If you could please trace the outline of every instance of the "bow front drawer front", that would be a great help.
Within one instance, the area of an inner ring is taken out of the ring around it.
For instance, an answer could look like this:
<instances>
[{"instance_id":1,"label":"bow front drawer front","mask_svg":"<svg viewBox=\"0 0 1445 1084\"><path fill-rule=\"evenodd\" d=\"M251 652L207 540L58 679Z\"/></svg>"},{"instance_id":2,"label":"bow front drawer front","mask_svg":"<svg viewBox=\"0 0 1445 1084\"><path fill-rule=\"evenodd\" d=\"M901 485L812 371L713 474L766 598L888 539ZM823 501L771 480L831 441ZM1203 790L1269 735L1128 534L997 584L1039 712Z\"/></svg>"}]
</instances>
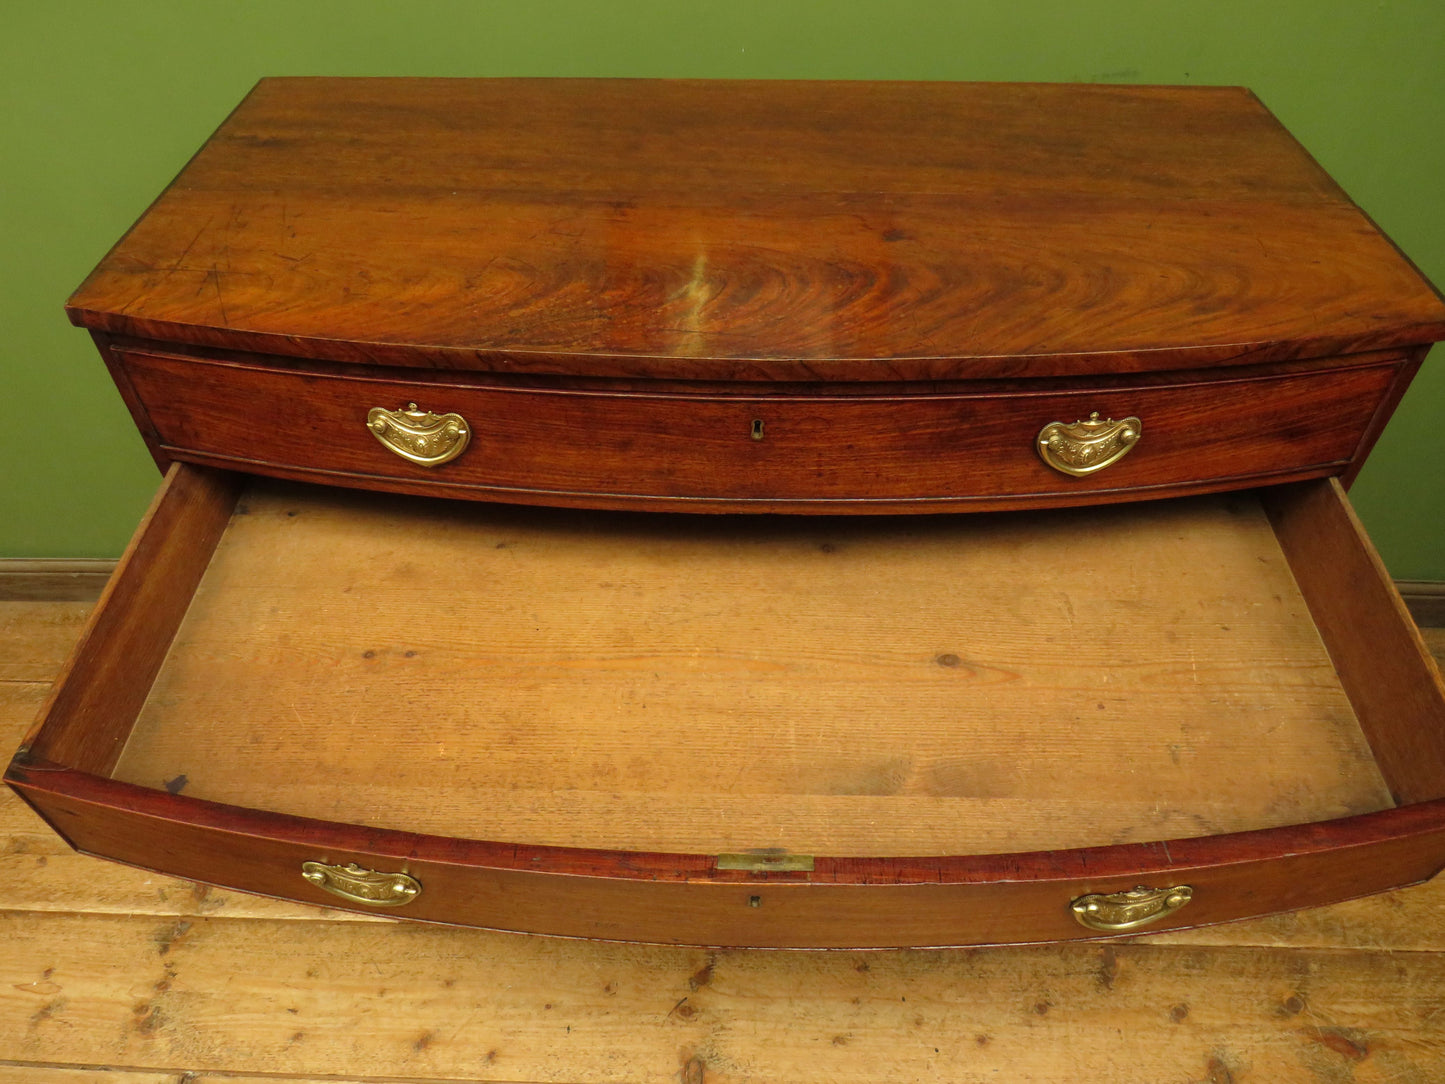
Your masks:
<instances>
[{"instance_id":1,"label":"bow front drawer front","mask_svg":"<svg viewBox=\"0 0 1445 1084\"><path fill-rule=\"evenodd\" d=\"M116 353L164 452L175 458L341 484L527 503L841 511L904 510L1070 503L1195 492L1336 473L1354 457L1409 359L1387 352L1198 381L1176 374L1142 376L1123 382L1000 390L985 384L933 393L820 391L787 393L733 387L663 392L632 388L600 390L364 374L124 349Z\"/></svg>"}]
</instances>

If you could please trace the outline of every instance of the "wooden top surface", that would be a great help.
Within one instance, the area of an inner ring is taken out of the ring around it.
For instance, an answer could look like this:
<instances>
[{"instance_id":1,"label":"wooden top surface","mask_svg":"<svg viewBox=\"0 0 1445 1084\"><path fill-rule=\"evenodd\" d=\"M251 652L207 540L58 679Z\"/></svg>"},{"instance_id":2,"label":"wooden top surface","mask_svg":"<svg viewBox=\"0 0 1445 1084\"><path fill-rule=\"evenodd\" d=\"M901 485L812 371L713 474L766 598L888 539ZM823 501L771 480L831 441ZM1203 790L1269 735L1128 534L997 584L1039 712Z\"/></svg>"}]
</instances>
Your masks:
<instances>
[{"instance_id":1,"label":"wooden top surface","mask_svg":"<svg viewBox=\"0 0 1445 1084\"><path fill-rule=\"evenodd\" d=\"M1225 365L1420 343L1445 337L1445 302L1246 89L996 84L287 78L263 80L75 294L68 309L76 324L120 334L342 361L578 375L738 380L882 380L1078 374Z\"/></svg>"}]
</instances>

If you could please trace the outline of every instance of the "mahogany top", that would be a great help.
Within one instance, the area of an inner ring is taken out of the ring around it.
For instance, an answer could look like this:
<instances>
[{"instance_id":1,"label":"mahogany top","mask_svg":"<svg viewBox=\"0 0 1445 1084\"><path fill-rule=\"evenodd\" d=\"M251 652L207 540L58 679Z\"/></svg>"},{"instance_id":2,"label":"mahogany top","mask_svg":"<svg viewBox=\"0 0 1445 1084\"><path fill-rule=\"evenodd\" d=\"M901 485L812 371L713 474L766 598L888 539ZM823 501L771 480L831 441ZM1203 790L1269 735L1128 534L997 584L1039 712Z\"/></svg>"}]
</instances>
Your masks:
<instances>
[{"instance_id":1,"label":"mahogany top","mask_svg":"<svg viewBox=\"0 0 1445 1084\"><path fill-rule=\"evenodd\" d=\"M579 375L739 380L887 380L1078 374L1224 365L1317 356L1445 339L1445 302L1246 89L912 83L284 78L262 80L71 299L67 310L76 324L117 334L337 361Z\"/></svg>"}]
</instances>

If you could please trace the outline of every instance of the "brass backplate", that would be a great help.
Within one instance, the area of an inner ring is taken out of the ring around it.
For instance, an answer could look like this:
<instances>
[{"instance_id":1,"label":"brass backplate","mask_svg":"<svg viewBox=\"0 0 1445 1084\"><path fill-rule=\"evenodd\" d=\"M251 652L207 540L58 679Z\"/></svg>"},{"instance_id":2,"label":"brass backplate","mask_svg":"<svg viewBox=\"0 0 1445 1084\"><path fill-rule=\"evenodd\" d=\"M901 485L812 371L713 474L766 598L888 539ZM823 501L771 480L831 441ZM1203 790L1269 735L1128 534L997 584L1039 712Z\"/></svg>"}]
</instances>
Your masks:
<instances>
[{"instance_id":1,"label":"brass backplate","mask_svg":"<svg viewBox=\"0 0 1445 1084\"><path fill-rule=\"evenodd\" d=\"M1138 417L1128 417L1118 421L1111 418L1101 420L1095 411L1087 420L1080 420L1070 424L1054 421L1044 426L1038 435L1036 446L1040 456L1047 465L1060 472L1075 477L1083 477L1103 469L1123 458L1137 443L1142 433L1142 423Z\"/></svg>"},{"instance_id":2,"label":"brass backplate","mask_svg":"<svg viewBox=\"0 0 1445 1084\"><path fill-rule=\"evenodd\" d=\"M366 869L354 863L343 865L308 861L302 863L302 876L310 883L349 902L379 907L396 907L412 902L421 892L421 883L406 873L377 871Z\"/></svg>"},{"instance_id":3,"label":"brass backplate","mask_svg":"<svg viewBox=\"0 0 1445 1084\"><path fill-rule=\"evenodd\" d=\"M470 441L471 431L463 416L453 413L440 415L419 409L415 403L408 403L406 410L390 410L378 406L369 410L367 425L370 432L387 448L402 458L422 466L435 467L454 459L465 451Z\"/></svg>"},{"instance_id":4,"label":"brass backplate","mask_svg":"<svg viewBox=\"0 0 1445 1084\"><path fill-rule=\"evenodd\" d=\"M1088 894L1071 901L1071 910L1078 922L1087 928L1107 932L1122 932L1139 928L1161 919L1185 906L1194 898L1193 886L1185 885L1157 888L1141 885L1131 890L1109 894Z\"/></svg>"}]
</instances>

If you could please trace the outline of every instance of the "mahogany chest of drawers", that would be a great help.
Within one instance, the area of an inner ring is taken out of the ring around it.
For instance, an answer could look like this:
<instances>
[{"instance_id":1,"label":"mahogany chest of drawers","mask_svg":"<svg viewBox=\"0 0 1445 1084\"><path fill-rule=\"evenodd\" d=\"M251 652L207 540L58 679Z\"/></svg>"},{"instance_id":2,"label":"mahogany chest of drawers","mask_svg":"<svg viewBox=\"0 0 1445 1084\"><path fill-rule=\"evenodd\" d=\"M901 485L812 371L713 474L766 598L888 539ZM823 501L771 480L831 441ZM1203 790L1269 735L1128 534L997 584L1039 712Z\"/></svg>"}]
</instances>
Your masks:
<instances>
[{"instance_id":1,"label":"mahogany chest of drawers","mask_svg":"<svg viewBox=\"0 0 1445 1084\"><path fill-rule=\"evenodd\" d=\"M1343 492L1433 341L1445 336L1442 299L1248 92L1234 88L616 81L271 79L259 84L70 300L71 320L90 330L166 480L7 780L77 849L212 884L402 917L560 935L716 945L858 947L1026 942L1174 928L1324 903L1421 880L1445 866L1445 693Z\"/></svg>"}]
</instances>

